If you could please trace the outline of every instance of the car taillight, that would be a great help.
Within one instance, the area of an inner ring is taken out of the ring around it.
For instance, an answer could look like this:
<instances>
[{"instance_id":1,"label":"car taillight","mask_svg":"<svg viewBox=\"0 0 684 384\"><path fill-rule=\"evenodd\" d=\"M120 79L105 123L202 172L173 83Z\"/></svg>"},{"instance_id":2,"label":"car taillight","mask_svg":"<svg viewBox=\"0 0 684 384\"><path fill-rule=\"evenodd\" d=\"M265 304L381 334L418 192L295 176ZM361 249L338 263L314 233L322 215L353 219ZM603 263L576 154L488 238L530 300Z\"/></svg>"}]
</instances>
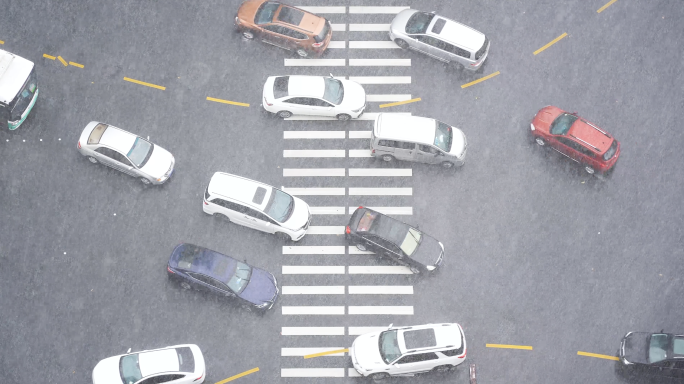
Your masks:
<instances>
[{"instance_id":1,"label":"car taillight","mask_svg":"<svg viewBox=\"0 0 684 384\"><path fill-rule=\"evenodd\" d=\"M81 149L81 145L79 140L78 145L78 149Z\"/></svg>"},{"instance_id":2,"label":"car taillight","mask_svg":"<svg viewBox=\"0 0 684 384\"><path fill-rule=\"evenodd\" d=\"M324 41L317 43L313 43L312 46L317 48L322 46L324 42Z\"/></svg>"},{"instance_id":3,"label":"car taillight","mask_svg":"<svg viewBox=\"0 0 684 384\"><path fill-rule=\"evenodd\" d=\"M346 234L350 234L351 230L349 226L346 226L345 232Z\"/></svg>"},{"instance_id":4,"label":"car taillight","mask_svg":"<svg viewBox=\"0 0 684 384\"><path fill-rule=\"evenodd\" d=\"M464 348L464 353L461 355L456 357L459 358L465 358L467 351L467 347L465 350Z\"/></svg>"},{"instance_id":5,"label":"car taillight","mask_svg":"<svg viewBox=\"0 0 684 384\"><path fill-rule=\"evenodd\" d=\"M204 373L203 374L199 376L199 377L192 381L195 382L193 381L198 381L199 380L203 377Z\"/></svg>"},{"instance_id":6,"label":"car taillight","mask_svg":"<svg viewBox=\"0 0 684 384\"><path fill-rule=\"evenodd\" d=\"M241 23L239 17L236 16L235 21L236 25L240 25Z\"/></svg>"},{"instance_id":7,"label":"car taillight","mask_svg":"<svg viewBox=\"0 0 684 384\"><path fill-rule=\"evenodd\" d=\"M373 155L375 153L375 149L373 149L372 152Z\"/></svg>"},{"instance_id":8,"label":"car taillight","mask_svg":"<svg viewBox=\"0 0 684 384\"><path fill-rule=\"evenodd\" d=\"M265 96L264 99L264 103L269 106L271 106L274 104L268 103L268 102Z\"/></svg>"},{"instance_id":9,"label":"car taillight","mask_svg":"<svg viewBox=\"0 0 684 384\"><path fill-rule=\"evenodd\" d=\"M363 209L364 207L363 206L359 206L358 209Z\"/></svg>"},{"instance_id":10,"label":"car taillight","mask_svg":"<svg viewBox=\"0 0 684 384\"><path fill-rule=\"evenodd\" d=\"M172 270L171 270L169 266L167 266L167 267L167 271L174 274L176 273Z\"/></svg>"},{"instance_id":11,"label":"car taillight","mask_svg":"<svg viewBox=\"0 0 684 384\"><path fill-rule=\"evenodd\" d=\"M203 201L204 205L208 205L208 202L207 201Z\"/></svg>"}]
</instances>

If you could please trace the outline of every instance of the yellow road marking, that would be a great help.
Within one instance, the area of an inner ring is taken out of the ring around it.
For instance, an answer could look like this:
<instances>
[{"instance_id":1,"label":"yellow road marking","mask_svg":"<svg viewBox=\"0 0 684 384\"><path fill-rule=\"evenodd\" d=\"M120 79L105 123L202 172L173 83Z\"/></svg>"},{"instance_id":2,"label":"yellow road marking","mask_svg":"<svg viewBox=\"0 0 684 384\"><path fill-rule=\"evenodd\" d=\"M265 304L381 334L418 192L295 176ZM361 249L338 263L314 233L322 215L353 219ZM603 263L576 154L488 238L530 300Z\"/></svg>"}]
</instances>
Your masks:
<instances>
[{"instance_id":1,"label":"yellow road marking","mask_svg":"<svg viewBox=\"0 0 684 384\"><path fill-rule=\"evenodd\" d=\"M248 107L251 105L247 103L236 102L227 100L226 100L209 97L205 98L209 101L212 101L227 104L239 106Z\"/></svg>"},{"instance_id":2,"label":"yellow road marking","mask_svg":"<svg viewBox=\"0 0 684 384\"><path fill-rule=\"evenodd\" d=\"M562 39L567 36L567 33L563 33L563 34L553 40L547 44L535 51L533 54L536 55L540 53L548 48Z\"/></svg>"},{"instance_id":3,"label":"yellow road marking","mask_svg":"<svg viewBox=\"0 0 684 384\"><path fill-rule=\"evenodd\" d=\"M619 361L619 358L615 356L605 355L579 351L578 350L577 355L584 356L592 357L610 360Z\"/></svg>"},{"instance_id":4,"label":"yellow road marking","mask_svg":"<svg viewBox=\"0 0 684 384\"><path fill-rule=\"evenodd\" d=\"M79 67L80 68L84 68L84 65L77 63L69 61L69 64L73 66Z\"/></svg>"},{"instance_id":5,"label":"yellow road marking","mask_svg":"<svg viewBox=\"0 0 684 384\"><path fill-rule=\"evenodd\" d=\"M419 101L421 101L421 98L416 98L412 99L398 102L383 104L379 105L379 108L382 108L396 106L411 103Z\"/></svg>"},{"instance_id":6,"label":"yellow road marking","mask_svg":"<svg viewBox=\"0 0 684 384\"><path fill-rule=\"evenodd\" d=\"M617 1L618 0L611 0L603 6L599 9L598 8L597 13L601 13L603 11L611 5Z\"/></svg>"},{"instance_id":7,"label":"yellow road marking","mask_svg":"<svg viewBox=\"0 0 684 384\"><path fill-rule=\"evenodd\" d=\"M237 379L242 377L253 373L259 371L259 367L252 369L233 376L223 380L216 383L214 384L223 384Z\"/></svg>"},{"instance_id":8,"label":"yellow road marking","mask_svg":"<svg viewBox=\"0 0 684 384\"><path fill-rule=\"evenodd\" d=\"M137 80L125 77L123 79L126 81L132 82L138 84L143 85L154 88L162 90L164 90L167 88L165 87L149 83L144 82Z\"/></svg>"},{"instance_id":9,"label":"yellow road marking","mask_svg":"<svg viewBox=\"0 0 684 384\"><path fill-rule=\"evenodd\" d=\"M43 57L46 58L53 60L57 59L56 58L55 56L47 55L48 54L43 54Z\"/></svg>"},{"instance_id":10,"label":"yellow road marking","mask_svg":"<svg viewBox=\"0 0 684 384\"><path fill-rule=\"evenodd\" d=\"M496 76L500 74L500 72L498 71L496 72L479 79L469 83L465 84L462 85L461 88L466 88L481 82Z\"/></svg>"},{"instance_id":11,"label":"yellow road marking","mask_svg":"<svg viewBox=\"0 0 684 384\"><path fill-rule=\"evenodd\" d=\"M486 347L491 348L515 349L526 350L533 350L533 346L510 345L498 344L486 344Z\"/></svg>"},{"instance_id":12,"label":"yellow road marking","mask_svg":"<svg viewBox=\"0 0 684 384\"><path fill-rule=\"evenodd\" d=\"M0 45L3 45L4 43L4 41L0 40Z\"/></svg>"},{"instance_id":13,"label":"yellow road marking","mask_svg":"<svg viewBox=\"0 0 684 384\"><path fill-rule=\"evenodd\" d=\"M323 356L334 354L343 353L350 351L347 349L338 349L340 350L335 350L317 353L314 354L304 355L303 358L306 359Z\"/></svg>"},{"instance_id":14,"label":"yellow road marking","mask_svg":"<svg viewBox=\"0 0 684 384\"><path fill-rule=\"evenodd\" d=\"M66 61L60 56L58 56L57 59L65 66L67 66L68 65Z\"/></svg>"}]
</instances>

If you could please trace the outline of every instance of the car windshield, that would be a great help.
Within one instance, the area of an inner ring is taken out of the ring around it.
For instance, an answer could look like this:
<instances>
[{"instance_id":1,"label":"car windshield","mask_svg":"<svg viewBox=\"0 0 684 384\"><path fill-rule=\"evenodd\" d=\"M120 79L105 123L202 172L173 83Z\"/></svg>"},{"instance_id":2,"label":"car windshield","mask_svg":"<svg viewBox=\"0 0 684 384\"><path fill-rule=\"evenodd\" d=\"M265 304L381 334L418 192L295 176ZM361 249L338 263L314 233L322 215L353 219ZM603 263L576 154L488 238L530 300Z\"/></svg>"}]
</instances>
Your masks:
<instances>
[{"instance_id":1,"label":"car windshield","mask_svg":"<svg viewBox=\"0 0 684 384\"><path fill-rule=\"evenodd\" d=\"M275 188L272 188L271 195L265 209L266 214L280 223L286 222L290 217L294 208L294 199L290 195Z\"/></svg>"},{"instance_id":2,"label":"car windshield","mask_svg":"<svg viewBox=\"0 0 684 384\"><path fill-rule=\"evenodd\" d=\"M250 266L246 264L241 262L237 262L237 264L234 275L231 278L227 283L230 289L237 293L241 293L245 288L249 282L252 270Z\"/></svg>"},{"instance_id":3,"label":"car windshield","mask_svg":"<svg viewBox=\"0 0 684 384\"><path fill-rule=\"evenodd\" d=\"M149 158L152 152L153 144L139 137L137 137L132 147L128 152L127 157L139 168L143 167Z\"/></svg>"},{"instance_id":4,"label":"car windshield","mask_svg":"<svg viewBox=\"0 0 684 384\"><path fill-rule=\"evenodd\" d=\"M11 112L10 121L17 121L21 119L23 114L30 104L37 89L37 76L36 78L35 67L30 74L29 77L19 93L17 95L12 101L9 106Z\"/></svg>"},{"instance_id":5,"label":"car windshield","mask_svg":"<svg viewBox=\"0 0 684 384\"><path fill-rule=\"evenodd\" d=\"M391 330L389 331L385 331L380 334L379 341L379 350L382 358L385 363L388 364L397 359L401 354L398 343L396 330Z\"/></svg>"},{"instance_id":6,"label":"car windshield","mask_svg":"<svg viewBox=\"0 0 684 384\"><path fill-rule=\"evenodd\" d=\"M406 33L411 34L424 34L435 15L431 13L419 12L415 12L408 21L405 28Z\"/></svg>"},{"instance_id":7,"label":"car windshield","mask_svg":"<svg viewBox=\"0 0 684 384\"><path fill-rule=\"evenodd\" d=\"M669 345L669 341L670 337L666 334L651 334L648 356L649 363L656 363L665 360L667 357L667 350Z\"/></svg>"},{"instance_id":8,"label":"car windshield","mask_svg":"<svg viewBox=\"0 0 684 384\"><path fill-rule=\"evenodd\" d=\"M550 133L556 135L566 135L573 123L577 120L577 116L571 115L573 114L563 113L555 119L551 125L550 129Z\"/></svg>"},{"instance_id":9,"label":"car windshield","mask_svg":"<svg viewBox=\"0 0 684 384\"><path fill-rule=\"evenodd\" d=\"M614 139L613 142L610 147L603 156L603 159L606 161L610 159L615 155L617 148L617 140Z\"/></svg>"},{"instance_id":10,"label":"car windshield","mask_svg":"<svg viewBox=\"0 0 684 384\"><path fill-rule=\"evenodd\" d=\"M138 360L139 354L130 355L124 356L120 359L119 367L121 379L127 384L136 382L142 378L142 375L139 366Z\"/></svg>"},{"instance_id":11,"label":"car windshield","mask_svg":"<svg viewBox=\"0 0 684 384\"><path fill-rule=\"evenodd\" d=\"M333 78L328 77L324 78L325 82L325 89L323 99L337 105L341 103L344 97L344 88L342 82Z\"/></svg>"},{"instance_id":12,"label":"car windshield","mask_svg":"<svg viewBox=\"0 0 684 384\"><path fill-rule=\"evenodd\" d=\"M438 147L443 151L448 153L451 149L452 139L453 135L453 131L451 127L441 122L437 121L436 124L436 130L435 134L434 145Z\"/></svg>"},{"instance_id":13,"label":"car windshield","mask_svg":"<svg viewBox=\"0 0 684 384\"><path fill-rule=\"evenodd\" d=\"M265 2L260 6L255 15L254 20L255 24L261 25L262 24L270 23L273 19L275 13L280 6L280 4L275 2Z\"/></svg>"},{"instance_id":14,"label":"car windshield","mask_svg":"<svg viewBox=\"0 0 684 384\"><path fill-rule=\"evenodd\" d=\"M414 228L409 228L405 238L400 247L405 254L409 255L409 256L413 254L420 243L422 238L422 233Z\"/></svg>"}]
</instances>

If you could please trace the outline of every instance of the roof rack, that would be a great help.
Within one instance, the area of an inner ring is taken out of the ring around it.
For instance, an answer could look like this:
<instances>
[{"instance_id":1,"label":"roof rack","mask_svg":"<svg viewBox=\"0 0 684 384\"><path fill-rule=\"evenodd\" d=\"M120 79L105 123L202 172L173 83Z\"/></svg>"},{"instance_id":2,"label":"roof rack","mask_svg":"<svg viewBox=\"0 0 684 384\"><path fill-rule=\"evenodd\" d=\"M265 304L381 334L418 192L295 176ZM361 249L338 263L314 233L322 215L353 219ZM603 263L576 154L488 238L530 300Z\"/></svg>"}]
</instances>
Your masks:
<instances>
[{"instance_id":1,"label":"roof rack","mask_svg":"<svg viewBox=\"0 0 684 384\"><path fill-rule=\"evenodd\" d=\"M586 141L579 138L571 134L570 136L577 140L582 142L584 143L596 151L600 153L601 152L598 148L587 142Z\"/></svg>"},{"instance_id":2,"label":"roof rack","mask_svg":"<svg viewBox=\"0 0 684 384\"><path fill-rule=\"evenodd\" d=\"M581 121L592 127L608 137L611 138L611 136L606 132L602 130L593 124L583 119L581 119Z\"/></svg>"}]
</instances>

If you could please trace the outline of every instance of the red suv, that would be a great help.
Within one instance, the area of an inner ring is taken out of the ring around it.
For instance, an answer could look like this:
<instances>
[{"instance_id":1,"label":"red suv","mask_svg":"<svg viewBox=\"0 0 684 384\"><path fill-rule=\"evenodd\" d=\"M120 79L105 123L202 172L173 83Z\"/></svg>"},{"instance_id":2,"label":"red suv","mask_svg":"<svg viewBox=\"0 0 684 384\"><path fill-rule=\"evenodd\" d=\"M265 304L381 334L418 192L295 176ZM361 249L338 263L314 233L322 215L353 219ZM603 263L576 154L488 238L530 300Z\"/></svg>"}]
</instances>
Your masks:
<instances>
[{"instance_id":1,"label":"red suv","mask_svg":"<svg viewBox=\"0 0 684 384\"><path fill-rule=\"evenodd\" d=\"M586 172L593 175L596 171L602 173L611 169L617 161L620 153L620 143L609 134L592 123L587 121L573 113L566 112L555 106L546 106L536 114L530 126L532 134L537 144L543 146L547 144L556 151L585 167Z\"/></svg>"}]
</instances>

